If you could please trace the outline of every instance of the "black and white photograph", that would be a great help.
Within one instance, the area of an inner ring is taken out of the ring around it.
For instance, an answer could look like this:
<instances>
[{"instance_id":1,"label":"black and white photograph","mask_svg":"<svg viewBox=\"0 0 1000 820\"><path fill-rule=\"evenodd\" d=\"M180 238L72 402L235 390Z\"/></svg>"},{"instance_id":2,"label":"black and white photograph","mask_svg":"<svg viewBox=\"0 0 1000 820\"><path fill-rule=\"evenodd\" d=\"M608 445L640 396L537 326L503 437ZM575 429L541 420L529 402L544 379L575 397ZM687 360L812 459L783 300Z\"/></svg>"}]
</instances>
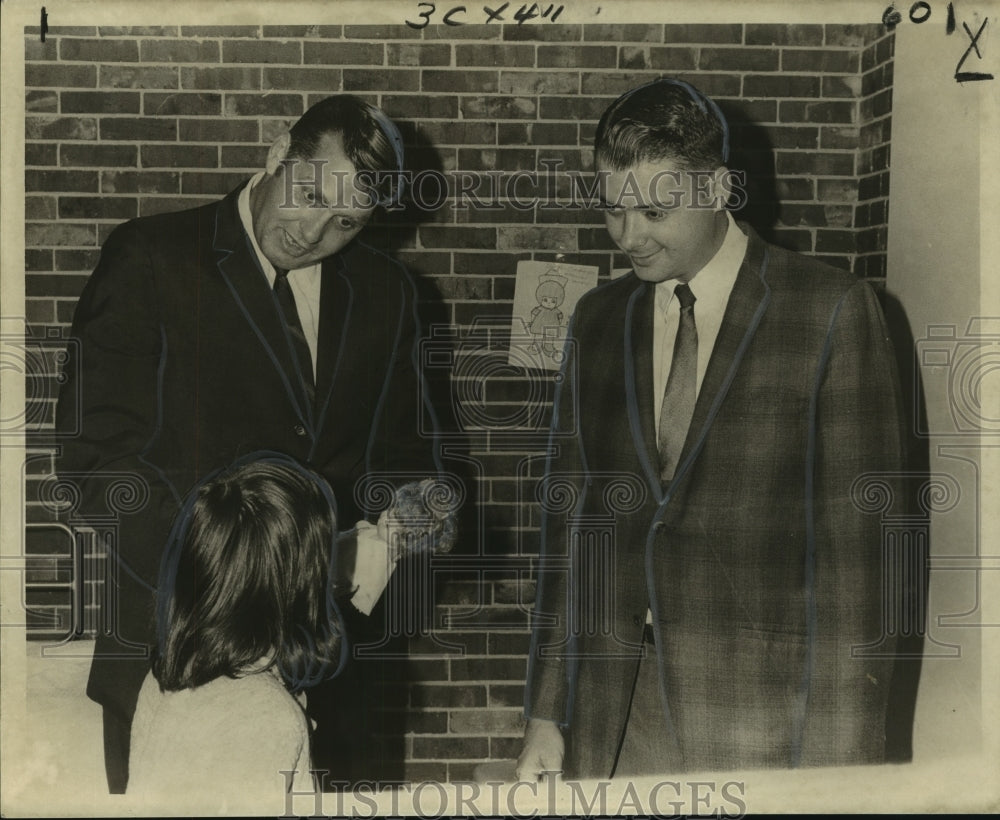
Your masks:
<instances>
[{"instance_id":1,"label":"black and white photograph","mask_svg":"<svg viewBox=\"0 0 1000 820\"><path fill-rule=\"evenodd\" d=\"M1000 174L1000 8L995 1L673 2L188 1L2 0L0 274L0 811L5 816L730 816L764 813L1000 811L1000 534L995 510L1000 440Z\"/></svg>"}]
</instances>

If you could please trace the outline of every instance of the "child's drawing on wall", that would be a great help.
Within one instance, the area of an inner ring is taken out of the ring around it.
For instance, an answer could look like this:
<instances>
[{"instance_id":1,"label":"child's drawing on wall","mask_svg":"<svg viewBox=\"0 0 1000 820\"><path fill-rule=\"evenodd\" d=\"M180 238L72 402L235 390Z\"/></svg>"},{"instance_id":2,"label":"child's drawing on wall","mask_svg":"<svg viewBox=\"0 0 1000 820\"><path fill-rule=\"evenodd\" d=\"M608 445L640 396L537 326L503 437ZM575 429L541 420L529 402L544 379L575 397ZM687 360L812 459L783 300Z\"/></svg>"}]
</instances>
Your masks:
<instances>
[{"instance_id":1,"label":"child's drawing on wall","mask_svg":"<svg viewBox=\"0 0 1000 820\"><path fill-rule=\"evenodd\" d=\"M511 338L508 364L519 367L558 371L564 358L564 348L569 321L580 297L597 284L598 267L574 265L560 262L523 261L518 263L511 328Z\"/></svg>"},{"instance_id":2,"label":"child's drawing on wall","mask_svg":"<svg viewBox=\"0 0 1000 820\"><path fill-rule=\"evenodd\" d=\"M539 284L535 292L536 303L527 322L529 333L535 338L530 347L531 353L538 353L554 359L559 363L562 359L562 350L555 344L562 338L562 330L565 326L564 315L560 309L565 299L565 284L568 277L560 276L554 267L539 277Z\"/></svg>"}]
</instances>

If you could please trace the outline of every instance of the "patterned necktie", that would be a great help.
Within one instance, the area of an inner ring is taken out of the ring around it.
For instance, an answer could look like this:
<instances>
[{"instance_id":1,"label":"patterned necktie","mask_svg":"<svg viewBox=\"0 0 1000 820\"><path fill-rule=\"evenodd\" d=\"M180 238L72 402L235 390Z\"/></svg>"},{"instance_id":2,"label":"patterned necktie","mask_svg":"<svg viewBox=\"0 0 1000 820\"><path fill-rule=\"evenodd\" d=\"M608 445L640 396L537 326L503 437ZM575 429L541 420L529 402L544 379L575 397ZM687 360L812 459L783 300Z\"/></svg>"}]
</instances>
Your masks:
<instances>
[{"instance_id":1,"label":"patterned necktie","mask_svg":"<svg viewBox=\"0 0 1000 820\"><path fill-rule=\"evenodd\" d=\"M273 287L274 293L280 307L283 318L291 336L293 349L298 361L305 385L310 405L314 404L315 390L311 353L300 321L293 293L287 277L289 271L275 268L276 275Z\"/></svg>"},{"instance_id":2,"label":"patterned necktie","mask_svg":"<svg viewBox=\"0 0 1000 820\"><path fill-rule=\"evenodd\" d=\"M674 293L680 304L680 318L674 345L671 367L662 402L657 441L661 467L661 481L666 485L674 476L693 413L697 392L697 332L694 314L695 297L687 284L683 283L676 286Z\"/></svg>"}]
</instances>

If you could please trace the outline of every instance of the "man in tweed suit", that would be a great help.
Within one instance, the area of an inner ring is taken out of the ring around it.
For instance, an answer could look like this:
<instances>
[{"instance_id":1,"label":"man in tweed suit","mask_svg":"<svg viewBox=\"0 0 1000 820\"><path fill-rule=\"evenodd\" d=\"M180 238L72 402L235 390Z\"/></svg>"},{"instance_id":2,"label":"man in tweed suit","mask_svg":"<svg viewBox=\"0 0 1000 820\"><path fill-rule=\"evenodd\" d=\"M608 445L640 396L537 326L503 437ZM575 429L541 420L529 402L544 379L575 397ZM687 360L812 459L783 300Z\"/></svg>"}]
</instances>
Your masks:
<instances>
[{"instance_id":1,"label":"man in tweed suit","mask_svg":"<svg viewBox=\"0 0 1000 820\"><path fill-rule=\"evenodd\" d=\"M522 780L557 770L576 778L713 770L877 763L883 759L885 716L892 664L883 635L881 522L856 503L860 476L880 473L894 493L903 455L898 379L883 317L872 289L854 276L762 241L750 228L735 223L728 211L728 128L718 107L688 84L664 78L625 94L605 112L595 134L596 164L608 232L633 263L632 273L588 292L573 314L562 381L554 405L550 453L543 489L542 556L526 694L527 730L517 772Z\"/></svg>"}]
</instances>

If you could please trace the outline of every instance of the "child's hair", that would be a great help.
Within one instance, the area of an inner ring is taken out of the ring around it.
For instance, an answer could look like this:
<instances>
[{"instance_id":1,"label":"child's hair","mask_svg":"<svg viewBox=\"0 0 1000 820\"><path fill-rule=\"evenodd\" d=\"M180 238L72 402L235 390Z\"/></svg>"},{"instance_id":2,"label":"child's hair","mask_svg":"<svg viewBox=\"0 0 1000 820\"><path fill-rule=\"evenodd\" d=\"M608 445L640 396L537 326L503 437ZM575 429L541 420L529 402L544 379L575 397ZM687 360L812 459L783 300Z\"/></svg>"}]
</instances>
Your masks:
<instances>
[{"instance_id":1,"label":"child's hair","mask_svg":"<svg viewBox=\"0 0 1000 820\"><path fill-rule=\"evenodd\" d=\"M545 297L552 297L557 299L560 307L565 298L565 290L557 281L547 280L541 282L536 289L535 295L538 302Z\"/></svg>"},{"instance_id":2,"label":"child's hair","mask_svg":"<svg viewBox=\"0 0 1000 820\"><path fill-rule=\"evenodd\" d=\"M222 676L235 677L276 665L290 691L297 691L338 673L346 658L347 647L335 598L337 522L334 496L325 479L288 458L274 453L255 453L203 482L191 491L175 523L161 566L157 603L158 645L153 670L164 692L196 687ZM268 661L263 667L253 667L262 657Z\"/></svg>"}]
</instances>

